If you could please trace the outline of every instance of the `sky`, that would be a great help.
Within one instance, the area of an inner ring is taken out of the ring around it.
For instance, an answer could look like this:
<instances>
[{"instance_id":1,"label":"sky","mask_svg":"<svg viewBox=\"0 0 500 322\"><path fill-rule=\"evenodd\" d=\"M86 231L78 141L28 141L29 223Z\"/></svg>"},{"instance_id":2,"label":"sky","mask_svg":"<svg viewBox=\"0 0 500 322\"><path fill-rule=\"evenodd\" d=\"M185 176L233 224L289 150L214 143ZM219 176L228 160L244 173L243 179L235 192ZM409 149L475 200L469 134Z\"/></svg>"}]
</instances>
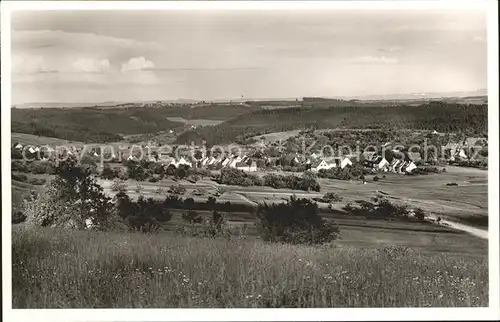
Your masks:
<instances>
[{"instance_id":1,"label":"sky","mask_svg":"<svg viewBox=\"0 0 500 322\"><path fill-rule=\"evenodd\" d=\"M305 96L332 97L458 91L471 91L487 87L486 13L470 11L342 11L336 10L314 11L200 11L34 11L14 12L12 18L12 100L14 104L30 102L88 102L193 99L202 100L245 98L299 98Z\"/></svg>"}]
</instances>

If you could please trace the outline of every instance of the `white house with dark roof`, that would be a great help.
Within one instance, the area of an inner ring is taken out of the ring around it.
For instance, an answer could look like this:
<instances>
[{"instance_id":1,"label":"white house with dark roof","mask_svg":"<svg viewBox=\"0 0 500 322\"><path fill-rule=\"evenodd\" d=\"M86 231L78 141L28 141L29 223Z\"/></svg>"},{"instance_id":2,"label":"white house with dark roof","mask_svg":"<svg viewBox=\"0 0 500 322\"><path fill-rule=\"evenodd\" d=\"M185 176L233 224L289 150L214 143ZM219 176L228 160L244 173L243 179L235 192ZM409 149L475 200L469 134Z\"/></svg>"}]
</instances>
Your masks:
<instances>
[{"instance_id":1,"label":"white house with dark roof","mask_svg":"<svg viewBox=\"0 0 500 322\"><path fill-rule=\"evenodd\" d=\"M347 166L352 166L353 163L352 162L348 157L345 157L340 163L340 165L341 169L345 168Z\"/></svg>"},{"instance_id":2,"label":"white house with dark roof","mask_svg":"<svg viewBox=\"0 0 500 322\"><path fill-rule=\"evenodd\" d=\"M247 172L253 172L257 171L257 165L255 161L249 162L244 162L242 161L236 164L236 169L241 170Z\"/></svg>"}]
</instances>

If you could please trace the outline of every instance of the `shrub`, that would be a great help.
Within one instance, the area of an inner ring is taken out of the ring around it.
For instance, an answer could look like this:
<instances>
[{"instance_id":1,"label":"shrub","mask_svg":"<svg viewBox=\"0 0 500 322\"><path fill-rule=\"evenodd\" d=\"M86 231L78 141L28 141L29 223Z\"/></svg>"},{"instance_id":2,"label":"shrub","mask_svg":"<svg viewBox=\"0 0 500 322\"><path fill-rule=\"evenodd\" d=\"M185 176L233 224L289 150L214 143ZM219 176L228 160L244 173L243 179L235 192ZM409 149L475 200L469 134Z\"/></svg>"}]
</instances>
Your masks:
<instances>
[{"instance_id":1,"label":"shrub","mask_svg":"<svg viewBox=\"0 0 500 322\"><path fill-rule=\"evenodd\" d=\"M29 178L27 181L27 183L34 185L44 185L46 183L46 179L42 178Z\"/></svg>"},{"instance_id":2,"label":"shrub","mask_svg":"<svg viewBox=\"0 0 500 322\"><path fill-rule=\"evenodd\" d=\"M217 187L216 189L216 193L214 193L218 196L219 196L223 195L226 191L227 193L227 189L226 189L222 187Z\"/></svg>"},{"instance_id":3,"label":"shrub","mask_svg":"<svg viewBox=\"0 0 500 322\"><path fill-rule=\"evenodd\" d=\"M141 192L144 188L143 186L139 185L137 185L135 191L135 192L140 194Z\"/></svg>"},{"instance_id":4,"label":"shrub","mask_svg":"<svg viewBox=\"0 0 500 322\"><path fill-rule=\"evenodd\" d=\"M111 186L111 190L115 192L126 192L127 188L127 187L124 181L120 179L116 178L115 178L112 183Z\"/></svg>"},{"instance_id":5,"label":"shrub","mask_svg":"<svg viewBox=\"0 0 500 322\"><path fill-rule=\"evenodd\" d=\"M26 182L28 179L28 177L26 175L22 174L14 174L14 172L11 176L12 180L14 180L22 182Z\"/></svg>"},{"instance_id":6,"label":"shrub","mask_svg":"<svg viewBox=\"0 0 500 322\"><path fill-rule=\"evenodd\" d=\"M259 206L257 213L257 226L262 238L267 241L297 244L320 244L330 242L338 238L339 230L337 226L319 216L317 204L312 202L307 198L297 199L294 195L285 203L268 205L266 204Z\"/></svg>"},{"instance_id":7,"label":"shrub","mask_svg":"<svg viewBox=\"0 0 500 322\"><path fill-rule=\"evenodd\" d=\"M378 176L374 176L373 180L374 182L378 182L380 180Z\"/></svg>"},{"instance_id":8,"label":"shrub","mask_svg":"<svg viewBox=\"0 0 500 322\"><path fill-rule=\"evenodd\" d=\"M322 198L321 199L322 202L329 203L333 203L342 201L342 197L341 197L333 192L329 192L325 194L324 194Z\"/></svg>"},{"instance_id":9,"label":"shrub","mask_svg":"<svg viewBox=\"0 0 500 322\"><path fill-rule=\"evenodd\" d=\"M51 174L53 173L53 169L51 163L47 162L32 162L29 166L29 168L33 174Z\"/></svg>"},{"instance_id":10,"label":"shrub","mask_svg":"<svg viewBox=\"0 0 500 322\"><path fill-rule=\"evenodd\" d=\"M183 186L179 184L175 185L171 185L170 189L167 191L170 193L178 195L182 195L186 192L186 188Z\"/></svg>"},{"instance_id":11,"label":"shrub","mask_svg":"<svg viewBox=\"0 0 500 322\"><path fill-rule=\"evenodd\" d=\"M162 187L158 187L155 191L156 194L162 194L164 190Z\"/></svg>"},{"instance_id":12,"label":"shrub","mask_svg":"<svg viewBox=\"0 0 500 322\"><path fill-rule=\"evenodd\" d=\"M119 175L119 171L112 169L107 163L103 168L100 175L101 178L111 180L117 178Z\"/></svg>"},{"instance_id":13,"label":"shrub","mask_svg":"<svg viewBox=\"0 0 500 322\"><path fill-rule=\"evenodd\" d=\"M116 197L115 210L118 216L125 220L130 230L145 232L151 232L156 230L160 227L161 223L171 220L172 216L165 202L159 201L152 198L144 199L144 196L139 196L138 201L134 203L125 193L121 192Z\"/></svg>"},{"instance_id":14,"label":"shrub","mask_svg":"<svg viewBox=\"0 0 500 322\"><path fill-rule=\"evenodd\" d=\"M215 210L212 212L212 216L209 221L205 223L204 227L203 234L208 237L216 237L229 236L230 232L227 225L227 221L224 214Z\"/></svg>"},{"instance_id":15,"label":"shrub","mask_svg":"<svg viewBox=\"0 0 500 322\"><path fill-rule=\"evenodd\" d=\"M368 217L378 218L382 219L397 218L407 218L410 214L410 210L408 206L404 205L394 204L382 195L379 195L373 198L371 202L361 200L356 202L361 206L357 207L354 207L349 204L344 207L344 211L345 210L353 214Z\"/></svg>"},{"instance_id":16,"label":"shrub","mask_svg":"<svg viewBox=\"0 0 500 322\"><path fill-rule=\"evenodd\" d=\"M192 225L202 223L203 221L202 217L195 211L191 209L186 212L187 213L182 214L182 219L186 221L190 224Z\"/></svg>"},{"instance_id":17,"label":"shrub","mask_svg":"<svg viewBox=\"0 0 500 322\"><path fill-rule=\"evenodd\" d=\"M447 183L446 186L458 186L458 184L454 182L450 183Z\"/></svg>"},{"instance_id":18,"label":"shrub","mask_svg":"<svg viewBox=\"0 0 500 322\"><path fill-rule=\"evenodd\" d=\"M425 218L425 213L421 208L418 208L414 209L413 213L416 219L417 218L419 220L424 220Z\"/></svg>"},{"instance_id":19,"label":"shrub","mask_svg":"<svg viewBox=\"0 0 500 322\"><path fill-rule=\"evenodd\" d=\"M203 188L199 188L195 189L192 193L194 195L198 196L202 196L206 194L207 192L207 190Z\"/></svg>"},{"instance_id":20,"label":"shrub","mask_svg":"<svg viewBox=\"0 0 500 322\"><path fill-rule=\"evenodd\" d=\"M30 170L24 161L12 160L11 163L11 171L14 171L28 173L30 172Z\"/></svg>"},{"instance_id":21,"label":"shrub","mask_svg":"<svg viewBox=\"0 0 500 322\"><path fill-rule=\"evenodd\" d=\"M17 224L25 221L26 220L26 216L23 212L19 211L17 211L12 214L12 221L11 219L12 224Z\"/></svg>"}]
</instances>

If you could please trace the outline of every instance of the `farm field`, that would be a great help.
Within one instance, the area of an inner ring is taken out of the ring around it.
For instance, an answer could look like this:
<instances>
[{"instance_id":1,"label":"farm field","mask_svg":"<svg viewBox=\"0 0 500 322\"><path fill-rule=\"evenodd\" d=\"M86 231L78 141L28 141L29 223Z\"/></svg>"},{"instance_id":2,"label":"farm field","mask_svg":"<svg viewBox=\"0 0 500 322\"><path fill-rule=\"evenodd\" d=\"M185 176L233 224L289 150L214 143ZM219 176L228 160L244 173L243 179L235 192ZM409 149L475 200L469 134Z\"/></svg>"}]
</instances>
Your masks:
<instances>
[{"instance_id":1,"label":"farm field","mask_svg":"<svg viewBox=\"0 0 500 322\"><path fill-rule=\"evenodd\" d=\"M250 205L265 202L280 202L294 194L299 197L317 198L328 192L334 192L344 199L341 203L333 205L334 209L340 210L345 204L350 203L354 204L358 199L368 201L379 193L383 194L394 202L400 202L421 208L426 211L451 220L459 220L469 217L488 217L488 203L487 188L488 172L483 170L458 167L446 167L447 171L441 173L416 176L407 176L390 173L378 174L380 179L377 183L373 181L373 176L367 176L367 183L363 184L359 181L346 181L340 180L318 179L321 186L321 192L307 192L298 190L282 189L276 189L269 187L249 187L222 185L208 179L198 181L194 184L184 180L177 182L170 179L165 179L158 183L127 181L128 193L132 196L136 196L135 189L138 184L144 188L141 193L146 196L157 196L156 189L161 186L165 191L173 184L181 183L187 190L188 196L197 188L206 189L207 195L202 197L192 196L196 200L201 200L205 201L209 194L213 194L219 186L227 191L218 199L222 202L228 201L245 203ZM111 181L99 180L105 190L110 192ZM457 183L459 186L447 186L446 183ZM255 174L264 175L260 172Z\"/></svg>"},{"instance_id":2,"label":"farm field","mask_svg":"<svg viewBox=\"0 0 500 322\"><path fill-rule=\"evenodd\" d=\"M200 119L186 119L182 117L167 117L168 121L183 123L188 125L199 126L212 126L220 124L224 122L223 120Z\"/></svg>"},{"instance_id":3,"label":"farm field","mask_svg":"<svg viewBox=\"0 0 500 322\"><path fill-rule=\"evenodd\" d=\"M32 135L34 134L21 133L11 132L11 139L12 143L18 142L24 145L48 145L52 146L65 145L69 145L82 146L83 144L82 142L72 141L56 138L44 136Z\"/></svg>"}]
</instances>

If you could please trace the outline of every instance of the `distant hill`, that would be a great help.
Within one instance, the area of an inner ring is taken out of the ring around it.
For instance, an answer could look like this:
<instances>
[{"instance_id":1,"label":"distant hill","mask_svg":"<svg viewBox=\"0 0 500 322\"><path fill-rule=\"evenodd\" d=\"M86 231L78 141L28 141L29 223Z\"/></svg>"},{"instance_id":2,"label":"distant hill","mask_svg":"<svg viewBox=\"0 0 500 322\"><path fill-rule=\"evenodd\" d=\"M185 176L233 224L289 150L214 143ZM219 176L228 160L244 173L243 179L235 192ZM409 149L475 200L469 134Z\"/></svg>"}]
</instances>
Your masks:
<instances>
[{"instance_id":1,"label":"distant hill","mask_svg":"<svg viewBox=\"0 0 500 322\"><path fill-rule=\"evenodd\" d=\"M88 142L109 142L122 140L124 135L133 134L154 133L172 129L176 131L183 130L185 126L184 122L175 122L166 118L171 117L182 117L186 119L228 120L241 114L261 109L257 107L234 105L214 105L209 105L189 107L177 106L167 106L156 108L152 107L118 108L111 109L94 107L81 108L77 107L64 109L56 108L23 109L17 108L11 110L12 132L24 133L58 138L67 140Z\"/></svg>"},{"instance_id":2,"label":"distant hill","mask_svg":"<svg viewBox=\"0 0 500 322\"><path fill-rule=\"evenodd\" d=\"M423 129L436 130L442 132L460 131L477 132L487 132L488 105L465 105L453 103L437 102L432 102L416 106L400 105L394 106L380 105L362 105L323 107L307 107L264 110L255 111L235 118L213 127L206 127L192 131L185 132L177 138L176 143L181 144L205 140L208 146L216 144L229 143L265 133L278 132L312 128L316 129L335 128L350 128L415 129Z\"/></svg>"}]
</instances>

